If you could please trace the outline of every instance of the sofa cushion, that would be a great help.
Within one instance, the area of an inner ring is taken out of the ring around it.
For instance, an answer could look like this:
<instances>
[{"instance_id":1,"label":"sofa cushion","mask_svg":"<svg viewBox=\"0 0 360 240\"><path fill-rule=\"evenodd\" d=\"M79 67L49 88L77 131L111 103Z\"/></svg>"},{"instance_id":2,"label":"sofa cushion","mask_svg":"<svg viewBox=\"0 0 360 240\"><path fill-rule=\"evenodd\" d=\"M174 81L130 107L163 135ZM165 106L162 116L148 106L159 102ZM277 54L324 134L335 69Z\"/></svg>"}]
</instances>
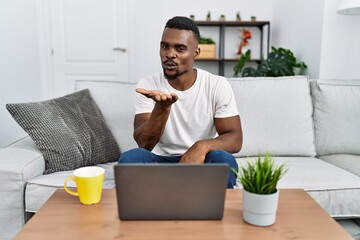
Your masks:
<instances>
[{"instance_id":1,"label":"sofa cushion","mask_svg":"<svg viewBox=\"0 0 360 240\"><path fill-rule=\"evenodd\" d=\"M75 90L89 89L94 100L96 102L100 109L107 125L115 137L122 152L137 147L137 145L133 138L133 122L135 111L135 93L136 83L113 82L109 81L87 81L76 81L75 86Z\"/></svg>"},{"instance_id":2,"label":"sofa cushion","mask_svg":"<svg viewBox=\"0 0 360 240\"><path fill-rule=\"evenodd\" d=\"M319 80L311 82L311 88L314 104L314 117L316 144L317 154L320 156L334 154L355 154L360 155L360 125L359 121L360 117L360 80Z\"/></svg>"},{"instance_id":3,"label":"sofa cushion","mask_svg":"<svg viewBox=\"0 0 360 240\"><path fill-rule=\"evenodd\" d=\"M360 217L360 188L360 177L359 177L340 168L316 158L308 157L274 157L275 165L284 164L288 167L288 170L284 177L280 179L278 186L281 196L281 188L299 188L304 189L331 217L346 218ZM239 167L248 160L243 158L237 160ZM250 158L250 161L255 161L257 158ZM241 183L238 183L237 187L241 187Z\"/></svg>"},{"instance_id":4,"label":"sofa cushion","mask_svg":"<svg viewBox=\"0 0 360 240\"><path fill-rule=\"evenodd\" d=\"M324 161L339 167L348 171L360 177L360 157L359 155L339 154L335 154L333 155L321 156L320 159Z\"/></svg>"},{"instance_id":5,"label":"sofa cushion","mask_svg":"<svg viewBox=\"0 0 360 240\"><path fill-rule=\"evenodd\" d=\"M61 97L40 102L28 103L6 104L8 110L21 127L28 133L42 153L45 161L45 169L44 174L75 169L80 167L113 161L117 161L120 154L118 146L111 132L106 125L100 111L91 97L89 90L84 90Z\"/></svg>"},{"instance_id":6,"label":"sofa cushion","mask_svg":"<svg viewBox=\"0 0 360 240\"><path fill-rule=\"evenodd\" d=\"M276 156L315 156L315 150L313 130L312 109L312 105L308 78L303 76L293 76L295 77L263 78L229 78L230 83L233 88L242 125L243 133L243 146L241 151L235 155L236 157L245 156L257 156L260 152L263 156L267 150Z\"/></svg>"}]
</instances>

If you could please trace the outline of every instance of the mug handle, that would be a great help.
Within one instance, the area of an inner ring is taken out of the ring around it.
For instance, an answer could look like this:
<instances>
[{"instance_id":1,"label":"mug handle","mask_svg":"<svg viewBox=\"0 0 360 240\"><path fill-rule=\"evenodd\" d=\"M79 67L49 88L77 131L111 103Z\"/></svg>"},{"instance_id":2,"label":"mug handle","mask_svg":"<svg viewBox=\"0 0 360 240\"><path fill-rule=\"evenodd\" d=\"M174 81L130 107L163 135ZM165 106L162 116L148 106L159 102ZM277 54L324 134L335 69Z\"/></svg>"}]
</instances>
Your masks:
<instances>
[{"instance_id":1,"label":"mug handle","mask_svg":"<svg viewBox=\"0 0 360 240\"><path fill-rule=\"evenodd\" d=\"M69 189L68 189L66 185L67 181L71 180L75 182L75 177L67 177L65 180L64 185L64 189L70 194L74 196L79 196L79 193L77 192L72 191Z\"/></svg>"}]
</instances>

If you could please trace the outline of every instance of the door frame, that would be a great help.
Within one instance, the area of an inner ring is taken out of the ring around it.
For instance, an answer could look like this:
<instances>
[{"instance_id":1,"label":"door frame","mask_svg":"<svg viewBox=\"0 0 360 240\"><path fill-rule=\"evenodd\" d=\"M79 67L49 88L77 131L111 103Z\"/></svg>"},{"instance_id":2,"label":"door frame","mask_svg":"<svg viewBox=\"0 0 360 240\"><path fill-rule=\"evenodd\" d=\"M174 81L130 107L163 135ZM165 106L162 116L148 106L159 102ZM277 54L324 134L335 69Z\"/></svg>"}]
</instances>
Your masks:
<instances>
[{"instance_id":1,"label":"door frame","mask_svg":"<svg viewBox=\"0 0 360 240\"><path fill-rule=\"evenodd\" d=\"M37 22L38 34L39 54L40 66L41 88L41 95L42 99L48 99L54 96L54 78L53 63L52 52L51 29L51 12L50 5L48 0L36 0Z\"/></svg>"}]
</instances>

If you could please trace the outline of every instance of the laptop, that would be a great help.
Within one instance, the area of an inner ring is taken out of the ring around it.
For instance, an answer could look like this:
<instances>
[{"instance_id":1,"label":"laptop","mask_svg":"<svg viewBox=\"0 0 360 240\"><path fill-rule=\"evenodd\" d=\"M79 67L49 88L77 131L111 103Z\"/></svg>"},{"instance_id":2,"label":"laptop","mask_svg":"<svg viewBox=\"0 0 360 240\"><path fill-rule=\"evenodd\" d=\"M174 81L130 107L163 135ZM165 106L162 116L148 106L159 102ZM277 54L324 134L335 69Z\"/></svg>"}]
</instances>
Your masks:
<instances>
[{"instance_id":1,"label":"laptop","mask_svg":"<svg viewBox=\"0 0 360 240\"><path fill-rule=\"evenodd\" d=\"M165 164L161 163L155 164L131 164L127 163L114 166L115 179L118 210L120 220L219 220L223 218L224 205L229 167L227 164Z\"/></svg>"}]
</instances>

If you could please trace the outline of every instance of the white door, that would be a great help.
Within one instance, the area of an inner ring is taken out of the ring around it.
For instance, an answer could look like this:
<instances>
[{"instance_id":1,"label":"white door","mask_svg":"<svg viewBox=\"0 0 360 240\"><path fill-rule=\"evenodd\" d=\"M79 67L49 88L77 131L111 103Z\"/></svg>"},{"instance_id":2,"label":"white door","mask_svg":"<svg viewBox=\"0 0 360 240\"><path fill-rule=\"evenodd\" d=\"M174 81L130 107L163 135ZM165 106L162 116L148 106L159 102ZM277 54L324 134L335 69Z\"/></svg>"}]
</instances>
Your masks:
<instances>
[{"instance_id":1,"label":"white door","mask_svg":"<svg viewBox=\"0 0 360 240\"><path fill-rule=\"evenodd\" d=\"M74 91L74 80L83 80L128 81L127 16L127 0L50 0L49 4L50 12L51 52L53 81L49 85L48 91L53 91L47 96L60 96Z\"/></svg>"}]
</instances>

